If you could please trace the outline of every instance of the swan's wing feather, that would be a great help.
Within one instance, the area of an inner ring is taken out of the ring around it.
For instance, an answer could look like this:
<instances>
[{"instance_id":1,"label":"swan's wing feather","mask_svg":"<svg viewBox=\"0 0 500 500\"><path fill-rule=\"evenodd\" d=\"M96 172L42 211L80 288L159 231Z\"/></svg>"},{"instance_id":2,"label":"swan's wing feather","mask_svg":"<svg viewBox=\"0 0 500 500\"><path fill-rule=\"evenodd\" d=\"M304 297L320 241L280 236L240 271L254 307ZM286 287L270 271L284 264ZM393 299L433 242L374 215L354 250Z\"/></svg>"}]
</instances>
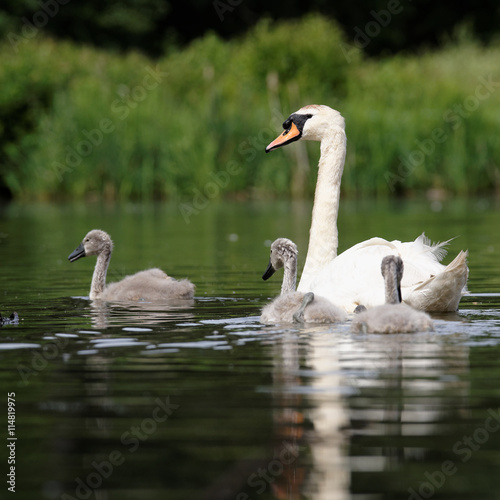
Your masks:
<instances>
[{"instance_id":1,"label":"swan's wing feather","mask_svg":"<svg viewBox=\"0 0 500 500\"><path fill-rule=\"evenodd\" d=\"M309 290L299 288L302 292L311 291L322 296L352 312L357 305L362 304L369 308L384 303L385 299L384 283L381 275L380 266L383 258L387 255L398 255L403 259L404 269L401 289L404 300L420 309L437 310L430 303L446 304L447 310L453 310L454 305L460 297L467 278L465 259L466 255L461 253L451 264L445 266L440 263L446 252L444 247L449 241L434 244L423 234L411 242L389 241L379 238L372 238L353 246L331 261L311 282Z\"/></svg>"},{"instance_id":2,"label":"swan's wing feather","mask_svg":"<svg viewBox=\"0 0 500 500\"><path fill-rule=\"evenodd\" d=\"M418 244L422 244L425 249L433 254L439 263L447 254L447 248L443 248L450 243L454 238L450 238L450 239L443 242L438 242L432 243L430 239L423 233L412 243Z\"/></svg>"},{"instance_id":3,"label":"swan's wing feather","mask_svg":"<svg viewBox=\"0 0 500 500\"><path fill-rule=\"evenodd\" d=\"M422 310L433 311L456 311L462 295L467 292L466 285L468 277L467 257L468 251L461 251L453 261L445 267L444 271L418 284L407 292L402 289L403 299L414 308Z\"/></svg>"},{"instance_id":4,"label":"swan's wing feather","mask_svg":"<svg viewBox=\"0 0 500 500\"><path fill-rule=\"evenodd\" d=\"M439 262L447 252L444 247L448 242L433 244L428 239L423 233L415 241L411 242L400 243L399 248L399 253L403 261L404 267L403 276L401 284L402 289L415 287L417 285L442 272L446 267Z\"/></svg>"},{"instance_id":5,"label":"swan's wing feather","mask_svg":"<svg viewBox=\"0 0 500 500\"><path fill-rule=\"evenodd\" d=\"M357 305L362 304L368 307L384 303L385 297L384 284L380 269L383 257L390 254L398 255L397 246L381 238L373 238L356 245L345 251L336 258L318 275L311 282L311 291L325 297L333 303L343 307L351 313Z\"/></svg>"}]
</instances>

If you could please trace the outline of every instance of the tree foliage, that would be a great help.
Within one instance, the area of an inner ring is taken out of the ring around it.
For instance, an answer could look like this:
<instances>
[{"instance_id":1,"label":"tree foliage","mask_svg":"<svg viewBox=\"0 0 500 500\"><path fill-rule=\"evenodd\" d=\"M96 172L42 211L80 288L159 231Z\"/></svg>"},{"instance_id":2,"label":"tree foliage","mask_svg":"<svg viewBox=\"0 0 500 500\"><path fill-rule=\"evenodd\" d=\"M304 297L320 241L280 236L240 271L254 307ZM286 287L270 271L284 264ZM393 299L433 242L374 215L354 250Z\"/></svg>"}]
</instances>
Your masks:
<instances>
[{"instance_id":1,"label":"tree foliage","mask_svg":"<svg viewBox=\"0 0 500 500\"><path fill-rule=\"evenodd\" d=\"M475 37L483 41L490 41L497 35L500 28L500 4L495 0L477 0L473 3L448 0L437 2L429 0L376 0L372 1L332 2L328 0L311 0L307 2L296 0L270 2L265 0L185 0L177 2L166 0L87 0L83 2L64 0L3 0L0 9L0 37L19 33L30 24L51 36L118 50L136 49L157 57L174 42L182 46L212 31L226 40L250 31L263 18L274 20L298 19L309 13L318 13L337 21L350 43L363 38L361 34L369 34L369 42L363 49L368 55L378 55L416 49L440 43L444 37L451 36L457 26L467 23Z\"/></svg>"}]
</instances>

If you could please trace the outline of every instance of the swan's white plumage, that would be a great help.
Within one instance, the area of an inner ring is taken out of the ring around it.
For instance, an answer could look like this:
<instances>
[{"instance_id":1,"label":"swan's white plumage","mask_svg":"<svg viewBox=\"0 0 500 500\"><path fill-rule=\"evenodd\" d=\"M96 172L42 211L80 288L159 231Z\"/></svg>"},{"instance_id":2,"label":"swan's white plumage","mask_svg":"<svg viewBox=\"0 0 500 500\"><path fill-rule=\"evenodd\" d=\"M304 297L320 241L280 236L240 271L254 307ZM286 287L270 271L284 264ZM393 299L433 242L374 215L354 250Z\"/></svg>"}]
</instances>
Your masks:
<instances>
[{"instance_id":1,"label":"swan's white plumage","mask_svg":"<svg viewBox=\"0 0 500 500\"><path fill-rule=\"evenodd\" d=\"M442 244L432 246L422 234L413 242L388 241L381 238L373 238L355 245L341 254L333 260L316 276L310 282L309 289L327 298L351 312L360 304L370 308L384 303L384 288L382 276L376 271L385 255L398 255L403 259L405 270L401 286L403 300L414 308L430 311L453 311L457 309L467 277L467 272L463 272L466 267L466 252L460 252L456 259L445 268L439 261L443 256ZM364 277L360 285L360 277Z\"/></svg>"},{"instance_id":2,"label":"swan's white plumage","mask_svg":"<svg viewBox=\"0 0 500 500\"><path fill-rule=\"evenodd\" d=\"M378 270L382 259L387 255L398 255L403 259L406 271L402 286L403 301L417 308L430 311L456 311L466 285L468 274L466 259L467 253L462 251L451 264L445 266L440 263L446 252L443 247L446 243L432 245L423 234L411 242L389 241L378 237L359 243L337 256L338 240L337 223L341 177L343 172L346 150L345 123L339 112L323 105L310 105L302 108L290 116L289 120L297 122L301 139L321 141L321 156L318 167L318 177L312 216L308 251L298 290L302 292L312 291L343 307L346 311L351 312L360 304L370 307L384 304L384 290L382 278ZM267 151L286 144L292 140L285 140L290 131L286 130L280 137L268 146Z\"/></svg>"}]
</instances>

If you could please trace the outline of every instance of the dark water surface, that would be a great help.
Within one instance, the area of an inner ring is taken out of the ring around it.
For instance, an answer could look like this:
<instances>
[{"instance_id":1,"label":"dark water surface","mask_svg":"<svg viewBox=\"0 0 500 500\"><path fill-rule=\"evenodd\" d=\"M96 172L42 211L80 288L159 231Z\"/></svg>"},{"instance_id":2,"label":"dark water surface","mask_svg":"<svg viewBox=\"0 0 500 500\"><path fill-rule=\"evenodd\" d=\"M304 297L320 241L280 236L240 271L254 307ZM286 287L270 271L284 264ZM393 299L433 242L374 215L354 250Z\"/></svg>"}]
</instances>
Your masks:
<instances>
[{"instance_id":1,"label":"dark water surface","mask_svg":"<svg viewBox=\"0 0 500 500\"><path fill-rule=\"evenodd\" d=\"M301 262L305 259L311 203L212 203L199 213L183 216L177 205L8 205L0 210L1 314L18 311L21 323L0 328L0 382L2 405L1 498L36 499L171 499L175 500L338 499L498 499L500 494L500 202L489 199L428 204L424 202L342 202L339 225L341 250L372 236L410 241L424 231L435 242L452 238L447 263L462 249L469 248L470 289L457 314L435 315L436 332L411 335L352 335L347 324L317 327L262 327L258 322L259 309L279 291L281 275L266 283L260 279L268 261L269 241L287 235L299 245ZM89 301L87 297L95 258L69 263L67 257L93 227L107 230L116 242L107 280L112 281L147 267L160 267L175 277L188 277L198 286L193 304L170 308L151 304L115 305ZM9 458L15 461L15 494L8 491ZM15 428L8 428L8 393L15 404Z\"/></svg>"}]
</instances>

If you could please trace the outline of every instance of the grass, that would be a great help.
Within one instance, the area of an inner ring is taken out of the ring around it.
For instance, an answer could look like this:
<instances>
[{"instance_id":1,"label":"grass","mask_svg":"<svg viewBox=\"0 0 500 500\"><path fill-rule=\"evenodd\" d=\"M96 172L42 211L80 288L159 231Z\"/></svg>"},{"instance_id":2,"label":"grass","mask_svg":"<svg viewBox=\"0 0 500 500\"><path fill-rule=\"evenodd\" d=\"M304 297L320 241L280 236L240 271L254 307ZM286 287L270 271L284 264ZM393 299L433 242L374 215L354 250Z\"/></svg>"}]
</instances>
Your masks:
<instances>
[{"instance_id":1,"label":"grass","mask_svg":"<svg viewBox=\"0 0 500 500\"><path fill-rule=\"evenodd\" d=\"M299 176L296 146L265 156L264 146L278 134L283 118L306 103L325 103L340 110L347 120L348 151L342 189L349 196L409 194L434 188L464 195L499 190L500 141L498 131L500 124L500 46L484 47L465 36L434 51L367 61L359 51L351 51L347 60L341 47L347 40L335 23L316 15L301 20L274 24L264 21L242 39L224 42L212 33L181 50L172 48L157 61L136 53L121 55L39 37L13 50L7 40L0 44L0 161L0 182L19 199L83 199L94 196L109 199L174 199L192 201L218 196L308 196L314 191L314 166L304 182ZM316 165L319 147L310 143L304 151L310 165Z\"/></svg>"}]
</instances>

